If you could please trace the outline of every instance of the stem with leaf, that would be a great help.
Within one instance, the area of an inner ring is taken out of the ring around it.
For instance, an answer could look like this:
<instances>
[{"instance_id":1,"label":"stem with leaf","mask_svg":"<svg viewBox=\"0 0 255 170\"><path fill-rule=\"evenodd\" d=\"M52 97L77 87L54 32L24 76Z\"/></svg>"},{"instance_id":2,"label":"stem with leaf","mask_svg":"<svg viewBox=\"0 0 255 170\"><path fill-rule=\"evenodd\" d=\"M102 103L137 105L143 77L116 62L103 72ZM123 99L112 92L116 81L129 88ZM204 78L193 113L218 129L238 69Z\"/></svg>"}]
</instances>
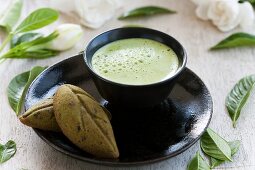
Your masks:
<instances>
[{"instance_id":1,"label":"stem with leaf","mask_svg":"<svg viewBox=\"0 0 255 170\"><path fill-rule=\"evenodd\" d=\"M0 58L0 64L4 62L6 59L7 58Z\"/></svg>"},{"instance_id":2,"label":"stem with leaf","mask_svg":"<svg viewBox=\"0 0 255 170\"><path fill-rule=\"evenodd\" d=\"M9 33L7 37L3 42L0 47L0 52L4 49L6 45L10 42L14 35L21 33L32 31L38 29L39 29L52 23L58 19L58 15L59 15L57 11L49 8L41 8L36 10L27 16L17 27L13 32ZM40 41L46 41L46 42L51 40L57 36L58 35L54 34L49 37L42 38L32 42L33 43L25 43L15 49L10 49L6 54L16 54L12 57L14 58L19 54L26 54L28 48L38 44L43 43ZM0 63L1 63L6 59L4 58L11 58L10 56L6 57L5 53L4 55L3 54L0 58ZM44 54L43 58L44 57L49 56L49 51L41 51L39 52ZM34 57L35 53L34 52L32 57ZM31 56L26 56L31 59ZM23 56L19 56L20 59Z\"/></svg>"},{"instance_id":3,"label":"stem with leaf","mask_svg":"<svg viewBox=\"0 0 255 170\"><path fill-rule=\"evenodd\" d=\"M5 40L3 42L0 47L0 53L10 41L12 39L13 35L12 33L9 33Z\"/></svg>"},{"instance_id":4,"label":"stem with leaf","mask_svg":"<svg viewBox=\"0 0 255 170\"><path fill-rule=\"evenodd\" d=\"M12 48L7 52L0 57L0 64L2 60L10 58L34 58L39 59L46 58L57 55L58 53L58 51L53 50L49 50L44 46L48 45L46 44L56 38L59 34L56 32L54 32L45 37L40 37L34 40L28 42L24 42Z\"/></svg>"}]
</instances>

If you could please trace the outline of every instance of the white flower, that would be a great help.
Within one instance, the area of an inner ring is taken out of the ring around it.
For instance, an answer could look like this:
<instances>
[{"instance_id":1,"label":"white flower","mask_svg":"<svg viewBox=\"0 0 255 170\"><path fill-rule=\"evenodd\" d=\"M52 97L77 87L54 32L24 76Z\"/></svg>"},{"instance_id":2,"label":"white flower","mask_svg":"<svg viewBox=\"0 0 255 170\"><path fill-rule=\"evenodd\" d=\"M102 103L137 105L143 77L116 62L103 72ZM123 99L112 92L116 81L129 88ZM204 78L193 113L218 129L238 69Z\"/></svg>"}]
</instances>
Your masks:
<instances>
[{"instance_id":1,"label":"white flower","mask_svg":"<svg viewBox=\"0 0 255 170\"><path fill-rule=\"evenodd\" d=\"M241 17L240 26L244 29L249 28L253 26L254 24L254 20L255 18L253 8L250 4L249 2L245 2L241 4L240 5L240 19Z\"/></svg>"},{"instance_id":2,"label":"white flower","mask_svg":"<svg viewBox=\"0 0 255 170\"><path fill-rule=\"evenodd\" d=\"M71 14L71 13L75 13L79 17L80 21L80 23L88 27L93 28L98 28L102 26L105 22L112 18L116 11L121 5L122 4L122 0L71 0L51 0L50 2L50 6L64 13Z\"/></svg>"},{"instance_id":3,"label":"white flower","mask_svg":"<svg viewBox=\"0 0 255 170\"><path fill-rule=\"evenodd\" d=\"M64 13L69 13L74 11L75 10L75 6L74 1L70 0L49 0L50 6L55 9Z\"/></svg>"},{"instance_id":4,"label":"white flower","mask_svg":"<svg viewBox=\"0 0 255 170\"><path fill-rule=\"evenodd\" d=\"M191 0L197 5L196 14L200 19L207 20L211 20L215 26L216 26L222 31L228 31L233 29L239 25L244 29L253 26L254 16L254 12L252 7L250 3L247 2L243 3L238 3L238 0Z\"/></svg>"},{"instance_id":5,"label":"white flower","mask_svg":"<svg viewBox=\"0 0 255 170\"><path fill-rule=\"evenodd\" d=\"M119 6L116 0L75 0L75 3L77 12L81 19L81 23L92 28L98 28L102 26L106 21L112 18L115 12L115 11L118 7Z\"/></svg>"},{"instance_id":6,"label":"white flower","mask_svg":"<svg viewBox=\"0 0 255 170\"><path fill-rule=\"evenodd\" d=\"M208 9L211 1L209 0L193 0L194 3L198 5L198 6L196 10L196 14L200 19L207 20L209 19L207 13L208 13Z\"/></svg>"},{"instance_id":7,"label":"white flower","mask_svg":"<svg viewBox=\"0 0 255 170\"><path fill-rule=\"evenodd\" d=\"M79 40L83 34L83 31L80 25L72 24L63 24L59 26L58 26L55 31L56 32L58 33L58 36L47 44L47 49L57 50L58 51L62 51L67 50L73 47Z\"/></svg>"},{"instance_id":8,"label":"white flower","mask_svg":"<svg viewBox=\"0 0 255 170\"><path fill-rule=\"evenodd\" d=\"M235 0L213 0L215 1L211 1L208 10L208 18L212 20L213 24L217 26L221 31L228 31L234 28L240 23L239 12L239 5L237 1Z\"/></svg>"}]
</instances>

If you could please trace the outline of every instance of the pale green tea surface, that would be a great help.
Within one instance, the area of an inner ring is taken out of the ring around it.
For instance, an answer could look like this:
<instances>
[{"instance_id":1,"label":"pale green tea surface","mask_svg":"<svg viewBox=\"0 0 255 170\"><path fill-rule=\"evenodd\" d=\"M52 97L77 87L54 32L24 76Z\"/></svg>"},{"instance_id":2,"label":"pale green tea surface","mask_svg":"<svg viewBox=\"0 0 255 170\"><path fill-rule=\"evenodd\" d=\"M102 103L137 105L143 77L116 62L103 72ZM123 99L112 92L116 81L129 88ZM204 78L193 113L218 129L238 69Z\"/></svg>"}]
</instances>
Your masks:
<instances>
[{"instance_id":1,"label":"pale green tea surface","mask_svg":"<svg viewBox=\"0 0 255 170\"><path fill-rule=\"evenodd\" d=\"M178 60L177 56L173 50L169 47L163 44L156 41L147 39L139 38L133 38L129 39L119 40L108 44L99 49L92 57L92 66L94 71L101 76L106 79L119 83L123 84L136 85L141 85L154 83L159 82L166 79L175 73L178 68Z\"/></svg>"}]
</instances>

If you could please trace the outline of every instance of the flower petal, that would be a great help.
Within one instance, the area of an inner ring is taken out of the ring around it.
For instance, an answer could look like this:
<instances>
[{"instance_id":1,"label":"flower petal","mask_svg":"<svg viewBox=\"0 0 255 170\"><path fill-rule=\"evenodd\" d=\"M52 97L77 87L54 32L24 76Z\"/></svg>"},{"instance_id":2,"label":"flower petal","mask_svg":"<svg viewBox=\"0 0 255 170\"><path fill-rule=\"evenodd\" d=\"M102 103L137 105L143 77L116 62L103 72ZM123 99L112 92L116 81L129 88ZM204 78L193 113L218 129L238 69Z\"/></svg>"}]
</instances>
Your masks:
<instances>
[{"instance_id":1,"label":"flower petal","mask_svg":"<svg viewBox=\"0 0 255 170\"><path fill-rule=\"evenodd\" d=\"M66 23L66 24L59 25L56 29L56 32L59 34L57 38L55 39L54 39L47 44L48 49L50 49L60 51L64 51L69 49L73 47L79 40L83 34L83 31L80 25Z\"/></svg>"},{"instance_id":2,"label":"flower petal","mask_svg":"<svg viewBox=\"0 0 255 170\"><path fill-rule=\"evenodd\" d=\"M215 1L211 1L208 11L208 18L212 20L213 24L217 26L221 31L228 31L234 28L239 25L240 21L239 12L239 6L237 1L233 0L213 0Z\"/></svg>"},{"instance_id":3,"label":"flower petal","mask_svg":"<svg viewBox=\"0 0 255 170\"><path fill-rule=\"evenodd\" d=\"M203 3L207 3L211 0L191 0L195 5L199 5Z\"/></svg>"},{"instance_id":4,"label":"flower petal","mask_svg":"<svg viewBox=\"0 0 255 170\"><path fill-rule=\"evenodd\" d=\"M196 11L196 13L197 17L203 20L207 20L209 19L207 14L208 12L209 7L210 3L210 1L208 0L201 2L200 3L197 8Z\"/></svg>"},{"instance_id":5,"label":"flower petal","mask_svg":"<svg viewBox=\"0 0 255 170\"><path fill-rule=\"evenodd\" d=\"M69 13L75 11L75 6L73 1L67 0L50 0L49 2L49 6L55 9L64 13Z\"/></svg>"},{"instance_id":6,"label":"flower petal","mask_svg":"<svg viewBox=\"0 0 255 170\"><path fill-rule=\"evenodd\" d=\"M244 3L239 4L240 10L240 19L241 17L240 26L244 29L248 29L248 28L253 26L254 24L254 13L252 5L248 2L244 2Z\"/></svg>"},{"instance_id":7,"label":"flower petal","mask_svg":"<svg viewBox=\"0 0 255 170\"><path fill-rule=\"evenodd\" d=\"M119 8L120 5L119 0L95 0L91 1L87 0L75 0L75 4L77 13L80 17L81 22L86 26L93 28L97 28L101 26L108 20L112 18L117 8Z\"/></svg>"}]
</instances>

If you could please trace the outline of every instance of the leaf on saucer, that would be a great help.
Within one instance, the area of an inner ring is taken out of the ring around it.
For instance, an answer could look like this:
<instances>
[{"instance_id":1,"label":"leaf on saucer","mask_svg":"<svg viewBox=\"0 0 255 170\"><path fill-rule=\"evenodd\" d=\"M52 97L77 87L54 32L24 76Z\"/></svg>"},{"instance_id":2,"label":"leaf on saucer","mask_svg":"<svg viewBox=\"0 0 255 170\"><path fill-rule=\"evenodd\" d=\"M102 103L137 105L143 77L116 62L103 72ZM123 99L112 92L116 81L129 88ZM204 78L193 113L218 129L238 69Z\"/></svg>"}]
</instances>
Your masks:
<instances>
[{"instance_id":1,"label":"leaf on saucer","mask_svg":"<svg viewBox=\"0 0 255 170\"><path fill-rule=\"evenodd\" d=\"M169 13L172 14L177 12L169 9L156 6L144 6L146 7L142 7L134 9L123 14L117 19L122 20L129 18L137 17L148 16L159 14L165 14Z\"/></svg>"},{"instance_id":2,"label":"leaf on saucer","mask_svg":"<svg viewBox=\"0 0 255 170\"><path fill-rule=\"evenodd\" d=\"M191 161L188 165L187 169L190 170L210 170L210 168L208 164L201 156L199 152L197 152L196 155Z\"/></svg>"},{"instance_id":3,"label":"leaf on saucer","mask_svg":"<svg viewBox=\"0 0 255 170\"><path fill-rule=\"evenodd\" d=\"M204 152L209 156L217 159L225 161L226 160L232 161L231 158L231 149L227 142L221 137L212 130L213 129L207 128L206 132L202 135L201 140L201 147Z\"/></svg>"},{"instance_id":4,"label":"leaf on saucer","mask_svg":"<svg viewBox=\"0 0 255 170\"><path fill-rule=\"evenodd\" d=\"M255 36L250 34L239 32L241 33L236 33L231 35L225 39L221 41L216 45L210 48L210 50L217 50L221 49L237 47L246 46L254 46L255 44Z\"/></svg>"},{"instance_id":5,"label":"leaf on saucer","mask_svg":"<svg viewBox=\"0 0 255 170\"><path fill-rule=\"evenodd\" d=\"M34 66L31 70L20 74L14 77L11 81L8 86L7 92L8 96L8 100L11 107L16 113L18 116L21 111L24 101L25 95L28 89L28 88L32 82L46 67Z\"/></svg>"},{"instance_id":6,"label":"leaf on saucer","mask_svg":"<svg viewBox=\"0 0 255 170\"><path fill-rule=\"evenodd\" d=\"M236 126L236 122L240 115L240 113L243 107L248 99L253 88L255 84L255 75L252 75L245 77L240 80L239 81L234 87L228 95L226 99L225 105L226 105L228 112L233 122L233 126L235 127Z\"/></svg>"}]
</instances>

